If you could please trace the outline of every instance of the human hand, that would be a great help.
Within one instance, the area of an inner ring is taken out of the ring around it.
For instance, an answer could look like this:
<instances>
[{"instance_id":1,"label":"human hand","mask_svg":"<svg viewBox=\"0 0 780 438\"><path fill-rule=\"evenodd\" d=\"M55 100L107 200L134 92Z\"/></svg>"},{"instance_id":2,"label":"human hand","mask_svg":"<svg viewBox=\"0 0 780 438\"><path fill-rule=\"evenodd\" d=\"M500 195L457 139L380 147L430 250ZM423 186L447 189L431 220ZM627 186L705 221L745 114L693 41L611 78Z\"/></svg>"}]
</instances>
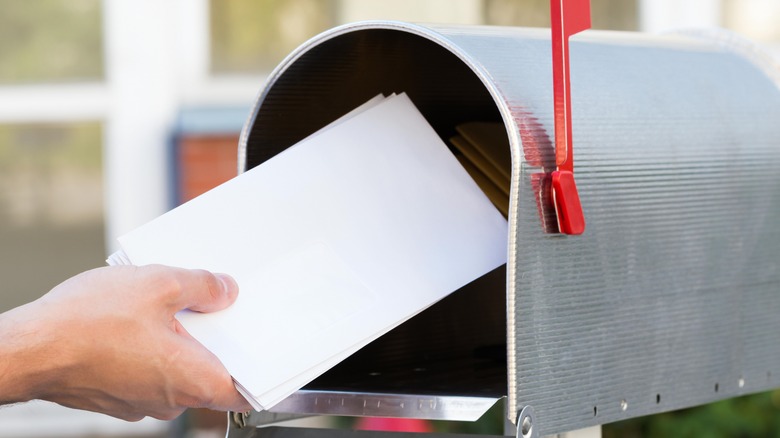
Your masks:
<instances>
[{"instance_id":1,"label":"human hand","mask_svg":"<svg viewBox=\"0 0 780 438\"><path fill-rule=\"evenodd\" d=\"M148 415L162 420L176 418L186 407L202 407L220 410L246 411L252 408L235 389L230 376L218 359L188 334L175 318L175 313L186 308L200 312L212 312L228 307L236 298L239 288L230 276L161 266L117 266L91 270L67 280L36 301L0 315L0 398L0 403L44 399L69 407L99 412L134 422Z\"/></svg>"}]
</instances>

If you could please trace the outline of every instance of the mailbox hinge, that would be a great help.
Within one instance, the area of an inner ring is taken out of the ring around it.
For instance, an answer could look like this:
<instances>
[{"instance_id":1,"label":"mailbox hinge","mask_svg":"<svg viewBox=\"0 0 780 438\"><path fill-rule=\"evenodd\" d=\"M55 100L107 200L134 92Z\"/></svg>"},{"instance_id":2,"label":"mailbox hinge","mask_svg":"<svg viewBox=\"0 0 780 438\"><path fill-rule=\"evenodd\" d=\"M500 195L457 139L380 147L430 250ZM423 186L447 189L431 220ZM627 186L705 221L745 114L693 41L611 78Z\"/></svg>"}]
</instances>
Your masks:
<instances>
[{"instance_id":1,"label":"mailbox hinge","mask_svg":"<svg viewBox=\"0 0 780 438\"><path fill-rule=\"evenodd\" d=\"M520 411L517 418L516 425L517 429L516 438L539 438L538 428L536 425L536 420L534 410L532 406L526 404Z\"/></svg>"}]
</instances>

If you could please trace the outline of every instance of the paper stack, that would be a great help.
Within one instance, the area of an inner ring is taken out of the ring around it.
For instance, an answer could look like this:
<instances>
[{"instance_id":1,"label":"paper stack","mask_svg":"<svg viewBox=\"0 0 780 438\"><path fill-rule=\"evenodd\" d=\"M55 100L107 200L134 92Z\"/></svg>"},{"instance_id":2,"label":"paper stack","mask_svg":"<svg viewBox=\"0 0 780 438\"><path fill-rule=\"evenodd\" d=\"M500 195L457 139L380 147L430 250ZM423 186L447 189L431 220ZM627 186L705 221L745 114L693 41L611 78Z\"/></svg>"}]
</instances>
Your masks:
<instances>
[{"instance_id":1,"label":"paper stack","mask_svg":"<svg viewBox=\"0 0 780 438\"><path fill-rule=\"evenodd\" d=\"M207 315L186 311L177 315L185 329L222 360L240 391L257 410L268 409L362 347L450 293L506 262L507 223L404 94L385 98L379 96L268 161L118 239L122 250L110 258L108 263L161 264L230 273L241 287L237 303L225 310Z\"/></svg>"},{"instance_id":2,"label":"paper stack","mask_svg":"<svg viewBox=\"0 0 780 438\"><path fill-rule=\"evenodd\" d=\"M511 173L511 158L510 149L504 124L496 122L469 122L456 126L457 135L450 138L450 142L459 152L458 159L471 176L497 208L507 217L508 213Z\"/></svg>"}]
</instances>

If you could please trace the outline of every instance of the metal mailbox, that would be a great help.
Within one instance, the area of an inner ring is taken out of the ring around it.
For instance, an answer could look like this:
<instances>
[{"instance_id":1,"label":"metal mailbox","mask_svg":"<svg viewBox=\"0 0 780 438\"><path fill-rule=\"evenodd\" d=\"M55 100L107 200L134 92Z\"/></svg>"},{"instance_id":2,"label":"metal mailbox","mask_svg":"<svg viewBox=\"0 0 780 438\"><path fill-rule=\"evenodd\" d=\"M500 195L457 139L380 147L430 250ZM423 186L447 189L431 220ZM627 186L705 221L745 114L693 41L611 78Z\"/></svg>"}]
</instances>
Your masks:
<instances>
[{"instance_id":1,"label":"metal mailbox","mask_svg":"<svg viewBox=\"0 0 780 438\"><path fill-rule=\"evenodd\" d=\"M549 30L469 26L425 26L394 22L365 22L338 27L307 42L281 63L260 93L240 138L240 170L256 166L379 93L406 92L442 138L452 135L455 125L468 121L502 122L512 157L507 266L481 278L379 339L268 412L234 415L232 427L253 426L298 414L366 415L473 420L500 398L506 396L509 421L527 422L535 437L670 410L780 386L780 137L780 72L749 45L723 34L654 35L589 31L571 42L571 76L577 182L588 227L581 237L558 234L546 182L555 165Z\"/></svg>"}]
</instances>

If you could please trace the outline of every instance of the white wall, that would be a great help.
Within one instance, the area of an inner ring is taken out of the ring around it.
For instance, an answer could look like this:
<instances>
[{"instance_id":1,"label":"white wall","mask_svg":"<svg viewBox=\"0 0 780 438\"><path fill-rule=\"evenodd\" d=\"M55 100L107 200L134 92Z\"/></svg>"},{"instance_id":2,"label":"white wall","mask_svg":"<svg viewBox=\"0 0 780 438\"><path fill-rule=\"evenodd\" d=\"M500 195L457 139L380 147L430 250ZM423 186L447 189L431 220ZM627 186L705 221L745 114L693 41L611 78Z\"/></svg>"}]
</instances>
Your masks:
<instances>
[{"instance_id":1,"label":"white wall","mask_svg":"<svg viewBox=\"0 0 780 438\"><path fill-rule=\"evenodd\" d=\"M104 0L104 14L106 73L109 106L105 126L106 241L110 251L116 249L116 238L166 211L170 206L170 185L169 140L177 112L181 106L205 103L212 105L249 105L265 79L261 76L213 78L209 75L209 23L208 0Z\"/></svg>"},{"instance_id":2,"label":"white wall","mask_svg":"<svg viewBox=\"0 0 780 438\"><path fill-rule=\"evenodd\" d=\"M478 0L395 0L391 1L383 0L341 0L339 21L344 23L371 19L398 20L416 22L429 22L471 24L480 24L482 17L482 2Z\"/></svg>"},{"instance_id":3,"label":"white wall","mask_svg":"<svg viewBox=\"0 0 780 438\"><path fill-rule=\"evenodd\" d=\"M722 0L639 0L639 12L640 16L639 25L641 31L648 32L657 32L685 28L717 27L721 25Z\"/></svg>"}]
</instances>

